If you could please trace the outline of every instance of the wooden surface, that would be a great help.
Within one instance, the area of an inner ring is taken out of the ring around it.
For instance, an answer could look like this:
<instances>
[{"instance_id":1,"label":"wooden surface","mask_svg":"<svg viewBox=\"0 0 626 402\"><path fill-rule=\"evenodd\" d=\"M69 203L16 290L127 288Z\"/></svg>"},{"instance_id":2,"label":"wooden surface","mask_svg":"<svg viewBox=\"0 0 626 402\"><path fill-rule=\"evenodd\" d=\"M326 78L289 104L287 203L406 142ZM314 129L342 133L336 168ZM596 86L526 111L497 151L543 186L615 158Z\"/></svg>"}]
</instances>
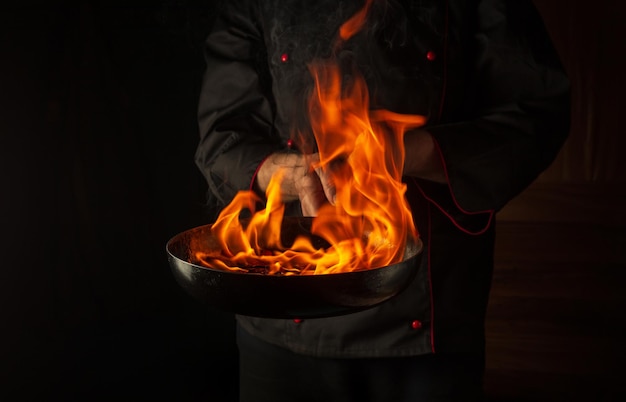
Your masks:
<instances>
[{"instance_id":1,"label":"wooden surface","mask_svg":"<svg viewBox=\"0 0 626 402\"><path fill-rule=\"evenodd\" d=\"M626 356L626 313L626 231L623 226L591 223L504 220L499 222L496 249L496 265L486 327L487 333L487 363L486 386L490 401L607 401L626 400L623 360Z\"/></svg>"}]
</instances>

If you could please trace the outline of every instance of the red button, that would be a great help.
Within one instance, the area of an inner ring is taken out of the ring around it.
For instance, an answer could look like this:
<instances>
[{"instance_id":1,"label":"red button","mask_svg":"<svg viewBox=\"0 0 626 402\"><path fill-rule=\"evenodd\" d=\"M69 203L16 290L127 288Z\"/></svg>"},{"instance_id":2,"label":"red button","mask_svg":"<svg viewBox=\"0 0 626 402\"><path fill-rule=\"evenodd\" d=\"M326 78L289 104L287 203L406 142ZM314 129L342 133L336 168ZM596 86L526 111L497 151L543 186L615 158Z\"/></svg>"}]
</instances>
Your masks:
<instances>
[{"instance_id":1,"label":"red button","mask_svg":"<svg viewBox=\"0 0 626 402\"><path fill-rule=\"evenodd\" d=\"M431 51L428 51L426 55L427 60L432 61L434 61L435 60L437 56L435 52Z\"/></svg>"},{"instance_id":2,"label":"red button","mask_svg":"<svg viewBox=\"0 0 626 402\"><path fill-rule=\"evenodd\" d=\"M295 324L296 323L298 324L302 322L302 319L297 318L293 320Z\"/></svg>"},{"instance_id":3,"label":"red button","mask_svg":"<svg viewBox=\"0 0 626 402\"><path fill-rule=\"evenodd\" d=\"M411 328L414 329L419 329L423 326L422 325L421 321L417 320L415 320L411 322Z\"/></svg>"},{"instance_id":4,"label":"red button","mask_svg":"<svg viewBox=\"0 0 626 402\"><path fill-rule=\"evenodd\" d=\"M287 53L283 53L280 58L281 62L286 63L289 59L289 57Z\"/></svg>"},{"instance_id":5,"label":"red button","mask_svg":"<svg viewBox=\"0 0 626 402\"><path fill-rule=\"evenodd\" d=\"M292 148L294 144L294 141L291 139L290 138L287 142L287 146L288 148Z\"/></svg>"}]
</instances>

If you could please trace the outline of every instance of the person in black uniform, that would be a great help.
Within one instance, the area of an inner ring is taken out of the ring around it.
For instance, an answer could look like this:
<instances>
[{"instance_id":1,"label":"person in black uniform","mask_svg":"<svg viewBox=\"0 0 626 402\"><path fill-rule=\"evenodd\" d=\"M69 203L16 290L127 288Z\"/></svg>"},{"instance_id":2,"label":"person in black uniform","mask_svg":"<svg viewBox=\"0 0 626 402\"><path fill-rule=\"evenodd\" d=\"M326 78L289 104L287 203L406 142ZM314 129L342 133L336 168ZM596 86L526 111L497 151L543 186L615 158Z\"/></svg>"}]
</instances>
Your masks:
<instances>
[{"instance_id":1,"label":"person in black uniform","mask_svg":"<svg viewBox=\"0 0 626 402\"><path fill-rule=\"evenodd\" d=\"M233 0L223 3L206 44L206 68L199 104L200 139L195 159L208 184L208 202L218 210L228 204L238 191L252 189L262 196L273 173L280 168L286 173L280 188L290 214L315 215L319 206L333 196L331 171L310 172L310 158L316 151L307 111L307 96L314 84L308 66L315 60L334 58L349 77L356 69L368 85L371 108L427 116L426 125L404 133L406 156L403 174L415 223L425 247L414 279L405 291L379 306L357 313L327 318L288 320L237 316L241 401L470 401L482 399L485 345L484 322L493 266L495 213L528 186L552 162L569 133L569 82L541 19L530 0L380 0L364 1ZM363 27L337 47L337 35L341 25L365 7L366 11Z\"/></svg>"}]
</instances>

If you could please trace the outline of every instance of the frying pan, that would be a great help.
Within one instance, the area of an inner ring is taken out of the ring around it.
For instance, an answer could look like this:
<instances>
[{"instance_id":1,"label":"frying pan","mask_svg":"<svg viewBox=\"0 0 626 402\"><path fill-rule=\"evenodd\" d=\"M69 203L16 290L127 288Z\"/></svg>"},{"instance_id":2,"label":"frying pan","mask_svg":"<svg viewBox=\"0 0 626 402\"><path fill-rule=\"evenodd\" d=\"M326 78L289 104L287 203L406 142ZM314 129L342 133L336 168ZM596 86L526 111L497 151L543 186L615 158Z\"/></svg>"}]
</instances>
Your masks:
<instances>
[{"instance_id":1,"label":"frying pan","mask_svg":"<svg viewBox=\"0 0 626 402\"><path fill-rule=\"evenodd\" d=\"M206 248L216 250L217 243L209 224L186 230L167 241L166 249L170 266L177 283L192 297L209 306L238 314L270 318L308 318L333 316L351 313L372 307L389 299L401 292L413 278L418 268L423 245L419 239L406 245L403 261L389 266L352 272L317 275L270 275L230 271L209 268L195 263L190 250L190 244L197 244L199 238ZM312 217L285 217L282 222L281 233L283 244L290 245L299 234L309 236L313 245L323 247L326 241L310 234Z\"/></svg>"}]
</instances>

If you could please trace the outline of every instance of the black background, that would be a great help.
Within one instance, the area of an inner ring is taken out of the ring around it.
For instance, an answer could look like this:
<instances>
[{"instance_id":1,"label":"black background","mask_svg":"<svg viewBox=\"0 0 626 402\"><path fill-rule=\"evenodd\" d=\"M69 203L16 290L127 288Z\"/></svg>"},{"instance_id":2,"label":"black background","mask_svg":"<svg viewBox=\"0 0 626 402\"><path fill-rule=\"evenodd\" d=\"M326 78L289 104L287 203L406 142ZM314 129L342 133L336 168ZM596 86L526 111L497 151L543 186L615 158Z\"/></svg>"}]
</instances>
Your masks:
<instances>
[{"instance_id":1,"label":"black background","mask_svg":"<svg viewBox=\"0 0 626 402\"><path fill-rule=\"evenodd\" d=\"M237 360L232 315L202 307L185 295L174 281L167 262L165 244L176 233L210 221L210 213L203 208L205 183L192 162L197 139L196 106L203 65L201 45L210 28L215 1L20 2L0 11L0 101L0 143L2 258L0 277L0 400L31 400L36 397L59 400L165 399L170 400L235 400Z\"/></svg>"}]
</instances>

